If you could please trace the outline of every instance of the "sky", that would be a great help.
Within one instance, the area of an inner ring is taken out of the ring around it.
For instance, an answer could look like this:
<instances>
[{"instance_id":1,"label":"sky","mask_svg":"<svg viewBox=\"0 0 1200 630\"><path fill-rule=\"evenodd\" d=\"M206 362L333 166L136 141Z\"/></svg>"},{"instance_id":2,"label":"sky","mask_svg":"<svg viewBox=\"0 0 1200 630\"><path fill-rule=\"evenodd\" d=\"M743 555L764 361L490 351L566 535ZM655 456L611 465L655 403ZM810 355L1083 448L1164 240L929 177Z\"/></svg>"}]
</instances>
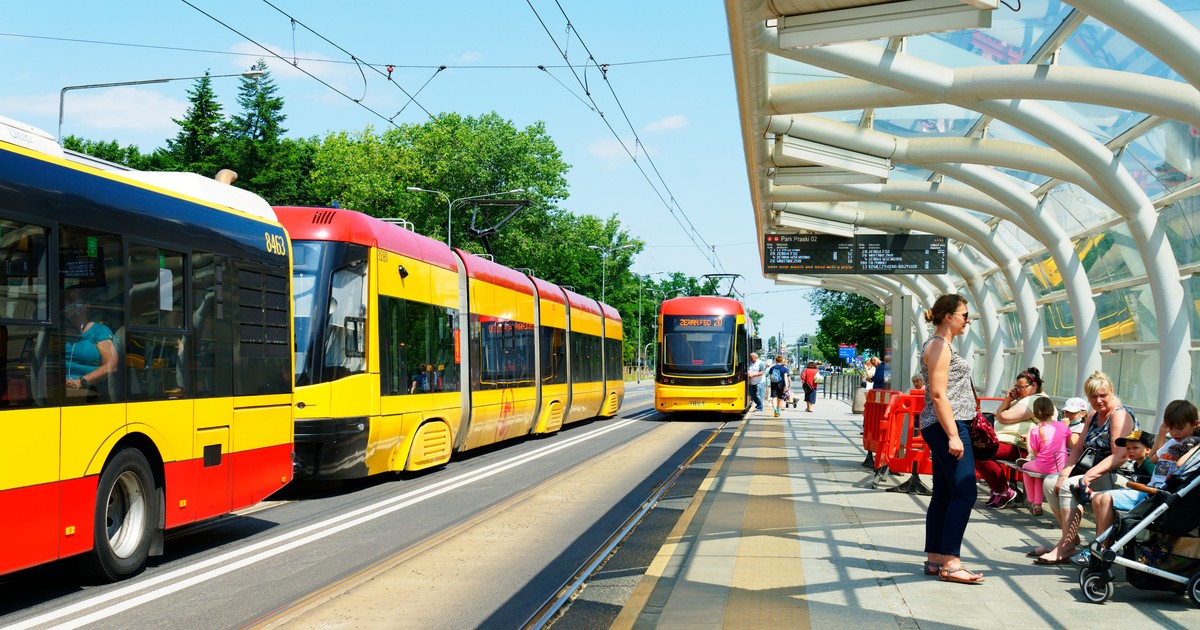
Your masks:
<instances>
[{"instance_id":1,"label":"sky","mask_svg":"<svg viewBox=\"0 0 1200 630\"><path fill-rule=\"evenodd\" d=\"M0 114L57 135L60 91L65 86L246 72L260 57L266 60L285 105L287 136L304 137L403 123L421 123L440 111L474 116L494 111L520 128L542 121L568 164L569 197L559 205L577 214L616 215L631 235L647 245L634 261L634 272L737 273L747 306L764 314L760 335L793 338L817 329L803 289L776 285L761 275L723 3L674 0L660 2L559 0L460 0L454 3L290 0L65 0L52 3L4 2L0 12ZM183 117L192 80L156 84L68 90L62 102L62 134L136 145L148 153L179 131L171 119ZM236 111L237 77L213 78L213 87L227 114ZM680 224L694 226L698 241L713 249L705 255ZM607 83L596 65L607 64ZM724 269L712 267L713 251ZM635 164L622 145L639 157ZM383 73L393 64L390 83Z\"/></svg>"}]
</instances>

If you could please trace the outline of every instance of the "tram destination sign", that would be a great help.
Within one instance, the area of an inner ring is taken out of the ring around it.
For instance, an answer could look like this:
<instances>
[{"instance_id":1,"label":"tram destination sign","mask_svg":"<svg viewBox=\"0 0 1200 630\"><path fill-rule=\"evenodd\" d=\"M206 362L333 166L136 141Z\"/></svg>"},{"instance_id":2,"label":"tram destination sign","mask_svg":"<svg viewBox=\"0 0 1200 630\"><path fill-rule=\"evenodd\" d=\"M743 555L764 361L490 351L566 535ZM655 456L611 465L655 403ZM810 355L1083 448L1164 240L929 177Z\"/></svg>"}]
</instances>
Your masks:
<instances>
[{"instance_id":1,"label":"tram destination sign","mask_svg":"<svg viewBox=\"0 0 1200 630\"><path fill-rule=\"evenodd\" d=\"M855 239L821 234L765 234L764 239L764 274L796 274L813 273L840 274L855 273Z\"/></svg>"},{"instance_id":2,"label":"tram destination sign","mask_svg":"<svg viewBox=\"0 0 1200 630\"><path fill-rule=\"evenodd\" d=\"M943 236L904 234L890 235L857 235L852 238L821 234L765 234L764 239L764 274L945 274L947 270L947 239Z\"/></svg>"},{"instance_id":3,"label":"tram destination sign","mask_svg":"<svg viewBox=\"0 0 1200 630\"><path fill-rule=\"evenodd\" d=\"M947 270L947 238L943 236L904 234L894 235L856 235L855 272L866 274L945 274Z\"/></svg>"}]
</instances>

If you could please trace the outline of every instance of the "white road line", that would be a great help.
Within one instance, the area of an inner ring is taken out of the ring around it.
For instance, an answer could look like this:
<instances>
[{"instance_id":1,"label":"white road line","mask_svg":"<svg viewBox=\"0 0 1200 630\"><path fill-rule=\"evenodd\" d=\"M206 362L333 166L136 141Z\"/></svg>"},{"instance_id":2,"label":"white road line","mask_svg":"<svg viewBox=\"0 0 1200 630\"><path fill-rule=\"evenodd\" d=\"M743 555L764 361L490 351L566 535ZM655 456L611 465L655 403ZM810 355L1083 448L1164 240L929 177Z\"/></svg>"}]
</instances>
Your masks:
<instances>
[{"instance_id":1,"label":"white road line","mask_svg":"<svg viewBox=\"0 0 1200 630\"><path fill-rule=\"evenodd\" d=\"M132 608L324 538L489 477L622 428L637 421L629 418L587 434L569 438L558 444L549 445L527 454L498 462L431 485L427 487L398 495L306 527L270 538L198 563L105 593L6 627L6 630L23 630L54 622L114 600L120 602L84 616L62 622L57 628L75 628L98 621ZM127 599L133 594L211 567L217 568ZM255 555L235 560L250 553Z\"/></svg>"}]
</instances>

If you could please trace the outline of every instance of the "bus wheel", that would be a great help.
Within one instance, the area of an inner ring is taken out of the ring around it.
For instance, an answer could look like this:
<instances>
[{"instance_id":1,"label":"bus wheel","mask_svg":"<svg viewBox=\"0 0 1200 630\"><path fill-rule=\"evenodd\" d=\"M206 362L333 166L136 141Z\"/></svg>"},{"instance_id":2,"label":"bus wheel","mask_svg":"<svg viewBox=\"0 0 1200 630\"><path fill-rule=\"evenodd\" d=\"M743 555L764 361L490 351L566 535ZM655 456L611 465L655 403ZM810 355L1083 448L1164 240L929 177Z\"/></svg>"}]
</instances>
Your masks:
<instances>
[{"instance_id":1,"label":"bus wheel","mask_svg":"<svg viewBox=\"0 0 1200 630\"><path fill-rule=\"evenodd\" d=\"M157 495L149 463L138 449L128 448L117 453L105 468L99 480L94 520L94 549L90 558L94 575L101 580L114 581L132 576L144 569L149 553L155 519Z\"/></svg>"}]
</instances>

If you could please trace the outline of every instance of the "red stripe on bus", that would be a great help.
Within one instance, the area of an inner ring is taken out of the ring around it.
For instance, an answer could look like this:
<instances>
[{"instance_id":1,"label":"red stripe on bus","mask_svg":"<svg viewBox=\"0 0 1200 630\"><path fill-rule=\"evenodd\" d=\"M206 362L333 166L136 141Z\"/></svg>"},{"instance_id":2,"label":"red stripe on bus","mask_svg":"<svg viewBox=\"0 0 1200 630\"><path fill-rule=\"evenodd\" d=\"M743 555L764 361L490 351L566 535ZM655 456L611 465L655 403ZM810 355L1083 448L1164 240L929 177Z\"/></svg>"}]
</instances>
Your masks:
<instances>
[{"instance_id":1,"label":"red stripe on bus","mask_svg":"<svg viewBox=\"0 0 1200 630\"><path fill-rule=\"evenodd\" d=\"M92 548L93 538L94 501L98 476L91 476L83 478L0 491L0 559L0 575L85 552Z\"/></svg>"},{"instance_id":2,"label":"red stripe on bus","mask_svg":"<svg viewBox=\"0 0 1200 630\"><path fill-rule=\"evenodd\" d=\"M164 466L166 481L166 529L172 528L211 518L253 505L282 487L292 479L292 444L274 446L223 454L219 465L205 467L203 458L168 463Z\"/></svg>"}]
</instances>

